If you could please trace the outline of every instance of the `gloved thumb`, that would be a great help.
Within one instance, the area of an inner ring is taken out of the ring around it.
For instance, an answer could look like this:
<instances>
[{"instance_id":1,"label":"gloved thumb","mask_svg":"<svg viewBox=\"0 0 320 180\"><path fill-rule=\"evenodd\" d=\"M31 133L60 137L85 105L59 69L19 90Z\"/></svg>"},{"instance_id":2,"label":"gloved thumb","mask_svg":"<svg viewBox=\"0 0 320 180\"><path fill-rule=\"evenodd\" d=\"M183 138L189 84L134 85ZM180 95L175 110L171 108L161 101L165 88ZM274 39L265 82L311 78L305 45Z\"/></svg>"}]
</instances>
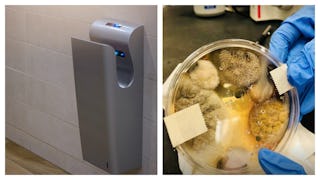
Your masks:
<instances>
[{"instance_id":1,"label":"gloved thumb","mask_svg":"<svg viewBox=\"0 0 320 180\"><path fill-rule=\"evenodd\" d=\"M258 154L259 162L261 166L266 173L267 174L306 174L306 173L303 167L295 162L291 160L280 154L274 152L270 150L263 148L261 148Z\"/></svg>"}]
</instances>

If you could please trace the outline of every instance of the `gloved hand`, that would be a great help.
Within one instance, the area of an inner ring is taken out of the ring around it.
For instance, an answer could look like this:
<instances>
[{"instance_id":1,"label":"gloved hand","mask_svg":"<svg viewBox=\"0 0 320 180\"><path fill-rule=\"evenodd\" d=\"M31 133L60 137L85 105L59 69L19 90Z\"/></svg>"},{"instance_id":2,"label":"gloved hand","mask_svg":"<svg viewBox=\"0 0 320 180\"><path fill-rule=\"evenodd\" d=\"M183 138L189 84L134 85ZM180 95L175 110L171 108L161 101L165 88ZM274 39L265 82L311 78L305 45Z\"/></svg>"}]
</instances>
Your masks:
<instances>
[{"instance_id":1,"label":"gloved hand","mask_svg":"<svg viewBox=\"0 0 320 180\"><path fill-rule=\"evenodd\" d=\"M263 148L261 148L258 154L259 162L261 166L266 173L267 174L307 174L302 166L280 154L274 152L270 150Z\"/></svg>"},{"instance_id":2,"label":"gloved hand","mask_svg":"<svg viewBox=\"0 0 320 180\"><path fill-rule=\"evenodd\" d=\"M314 38L315 8L314 6L305 6L284 21L278 29L272 35L270 43L270 50L273 55L288 66L288 79L291 84L297 88L300 102L300 121L303 116L313 110L315 102L314 93L314 75L315 43ZM303 167L295 162L279 154L267 149L261 149L258 154L259 162L262 167L267 174L306 174Z\"/></svg>"},{"instance_id":3,"label":"gloved hand","mask_svg":"<svg viewBox=\"0 0 320 180\"><path fill-rule=\"evenodd\" d=\"M273 34L271 38L270 45L269 44L271 53L281 61L287 64L288 68L288 79L291 84L297 88L299 96L300 106L300 121L302 118L302 116L310 112L314 109L315 100L314 77L315 42L314 39L315 33L314 29L315 17L315 6L306 6L301 8L298 12L287 18L281 25Z\"/></svg>"}]
</instances>

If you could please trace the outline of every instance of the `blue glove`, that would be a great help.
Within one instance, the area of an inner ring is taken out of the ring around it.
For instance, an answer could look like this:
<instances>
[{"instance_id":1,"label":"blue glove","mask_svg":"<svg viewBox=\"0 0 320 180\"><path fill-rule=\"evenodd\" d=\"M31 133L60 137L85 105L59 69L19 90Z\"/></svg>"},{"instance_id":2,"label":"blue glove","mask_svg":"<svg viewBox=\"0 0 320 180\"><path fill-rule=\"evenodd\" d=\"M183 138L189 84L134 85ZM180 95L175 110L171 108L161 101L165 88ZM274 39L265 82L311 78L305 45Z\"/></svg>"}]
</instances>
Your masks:
<instances>
[{"instance_id":1,"label":"blue glove","mask_svg":"<svg viewBox=\"0 0 320 180\"><path fill-rule=\"evenodd\" d=\"M314 109L315 99L314 75L315 43L314 39L315 33L314 29L315 19L315 6L305 6L284 21L278 29L272 35L270 43L270 50L273 55L288 66L288 79L291 84L297 88L299 96L300 106L300 121L304 115L310 112ZM306 174L302 166L287 158L279 154L266 149L261 149L258 154L259 162L262 167L267 174Z\"/></svg>"},{"instance_id":2,"label":"blue glove","mask_svg":"<svg viewBox=\"0 0 320 180\"><path fill-rule=\"evenodd\" d=\"M315 35L314 27L315 21L315 6L305 6L297 12L291 16L286 19L281 25L273 34L271 38L270 45L269 44L271 53L281 61L287 64L288 68L288 79L291 84L297 88L299 96L300 106L300 121L302 118L302 116L310 112L314 109L315 103L314 71L315 47L315 43L314 39Z\"/></svg>"},{"instance_id":3,"label":"blue glove","mask_svg":"<svg viewBox=\"0 0 320 180\"><path fill-rule=\"evenodd\" d=\"M261 148L258 154L259 162L266 174L306 174L306 173L303 167L295 162L279 154L264 148L262 150Z\"/></svg>"}]
</instances>

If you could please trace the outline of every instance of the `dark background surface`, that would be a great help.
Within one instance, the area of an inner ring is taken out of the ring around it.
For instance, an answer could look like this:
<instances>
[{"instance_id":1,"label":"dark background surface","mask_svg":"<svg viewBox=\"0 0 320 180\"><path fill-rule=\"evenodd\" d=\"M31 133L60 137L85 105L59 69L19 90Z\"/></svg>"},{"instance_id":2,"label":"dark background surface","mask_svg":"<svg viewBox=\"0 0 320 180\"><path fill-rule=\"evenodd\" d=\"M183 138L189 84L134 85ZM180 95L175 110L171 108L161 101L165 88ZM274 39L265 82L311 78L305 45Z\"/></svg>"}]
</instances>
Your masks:
<instances>
[{"instance_id":1,"label":"dark background surface","mask_svg":"<svg viewBox=\"0 0 320 180\"><path fill-rule=\"evenodd\" d=\"M202 46L215 41L225 39L244 39L253 41L257 40L268 25L272 25L273 30L278 28L282 21L254 22L251 18L246 16L248 10L244 7L239 7L239 10L243 10L241 14L231 12L227 12L220 16L207 18L198 17L194 14L192 6L167 6L163 8L163 80L164 82L178 64L182 62L194 51ZM178 164L177 152L172 148L164 123L163 126L163 174L181 174ZM314 133L314 111L305 116L301 123ZM264 45L268 47L269 37Z\"/></svg>"}]
</instances>

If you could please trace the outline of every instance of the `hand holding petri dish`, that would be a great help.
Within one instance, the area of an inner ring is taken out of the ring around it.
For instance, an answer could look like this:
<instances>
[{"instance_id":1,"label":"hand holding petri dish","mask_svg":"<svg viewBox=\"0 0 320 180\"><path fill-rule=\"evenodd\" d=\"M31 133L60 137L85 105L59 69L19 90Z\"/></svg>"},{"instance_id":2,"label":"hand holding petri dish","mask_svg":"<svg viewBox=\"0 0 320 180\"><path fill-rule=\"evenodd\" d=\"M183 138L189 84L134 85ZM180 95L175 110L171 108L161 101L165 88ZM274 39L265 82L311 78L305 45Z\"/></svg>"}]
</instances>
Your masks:
<instances>
[{"instance_id":1,"label":"hand holding petri dish","mask_svg":"<svg viewBox=\"0 0 320 180\"><path fill-rule=\"evenodd\" d=\"M184 143L177 147L178 152L183 154L190 164L191 164L204 174L262 174L263 172L258 162L257 155L259 149L266 148L280 152L295 131L298 121L299 107L295 88L280 96L277 92L268 72L280 65L280 64L275 58L271 56L267 49L250 41L235 39L230 39L211 43L200 48L189 56L175 73L169 87L169 93L166 110L167 115L177 112L194 104L199 103L208 131Z\"/></svg>"}]
</instances>

